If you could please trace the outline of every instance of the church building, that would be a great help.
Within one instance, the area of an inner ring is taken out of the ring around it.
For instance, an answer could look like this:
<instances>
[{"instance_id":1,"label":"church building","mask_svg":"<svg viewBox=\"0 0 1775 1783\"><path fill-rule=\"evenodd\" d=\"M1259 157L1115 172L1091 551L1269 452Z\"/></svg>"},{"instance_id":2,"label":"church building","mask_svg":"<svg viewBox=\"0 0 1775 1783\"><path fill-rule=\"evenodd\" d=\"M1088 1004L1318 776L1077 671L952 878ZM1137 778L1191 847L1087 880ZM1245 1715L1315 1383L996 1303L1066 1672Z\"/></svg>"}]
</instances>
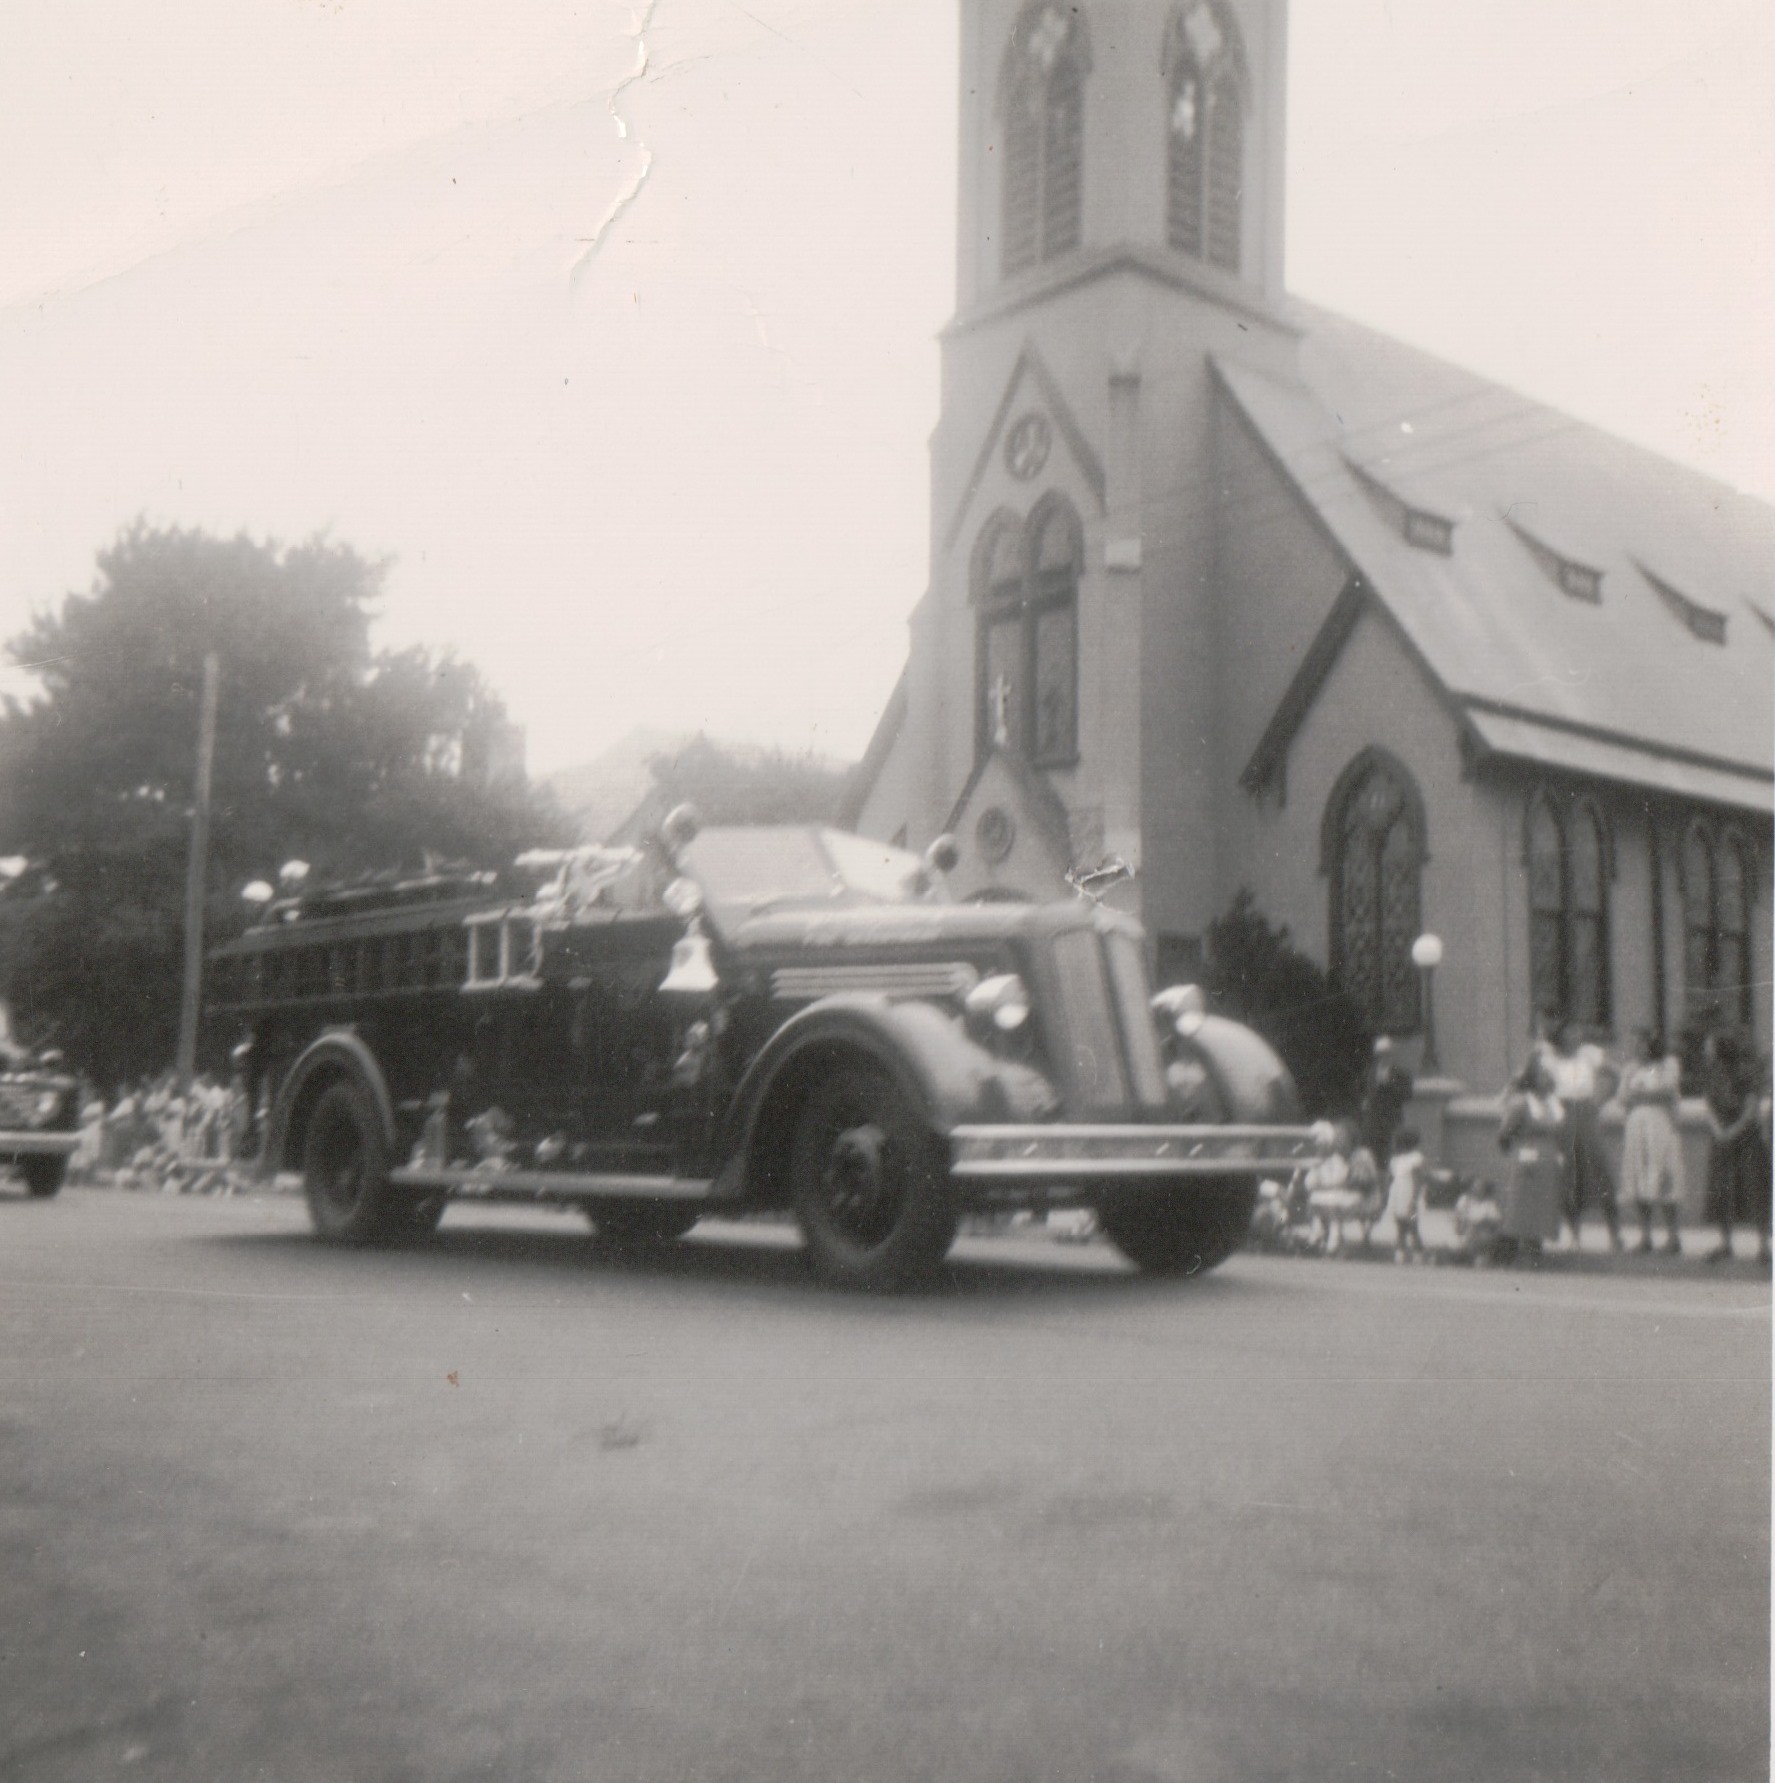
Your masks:
<instances>
[{"instance_id":1,"label":"church building","mask_svg":"<svg viewBox=\"0 0 1775 1783\"><path fill-rule=\"evenodd\" d=\"M960 896L1065 896L1065 874L1118 856L1136 871L1114 900L1143 916L1167 978L1198 970L1206 931L1243 888L1348 990L1375 1029L1413 1042L1424 1020L1413 942L1431 932L1443 946L1433 994L1441 1066L1471 1087L1497 1088L1543 1019L1623 1042L1642 1024L1670 1034L1704 1011L1769 1041L1772 811L1775 807L1775 511L1700 475L1286 294L1283 275L1286 0L962 0L958 308L942 339L942 411L932 448L931 582L912 617L909 659L860 770L850 817L863 833L918 845L955 833Z\"/></svg>"}]
</instances>

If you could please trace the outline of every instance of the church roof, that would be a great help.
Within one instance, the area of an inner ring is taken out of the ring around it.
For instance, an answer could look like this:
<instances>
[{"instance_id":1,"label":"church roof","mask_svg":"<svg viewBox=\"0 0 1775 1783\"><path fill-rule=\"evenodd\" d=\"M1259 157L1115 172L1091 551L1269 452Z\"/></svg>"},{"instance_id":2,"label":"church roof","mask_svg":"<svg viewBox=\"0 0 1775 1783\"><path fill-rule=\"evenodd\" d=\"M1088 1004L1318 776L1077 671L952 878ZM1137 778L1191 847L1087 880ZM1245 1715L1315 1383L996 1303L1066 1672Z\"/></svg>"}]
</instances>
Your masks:
<instances>
[{"instance_id":1,"label":"church roof","mask_svg":"<svg viewBox=\"0 0 1775 1783\"><path fill-rule=\"evenodd\" d=\"M1299 381L1283 381L1219 354L1214 368L1241 413L1486 751L1758 810L1771 808L1775 763L1775 510L1724 485L1357 324L1304 306Z\"/></svg>"},{"instance_id":2,"label":"church roof","mask_svg":"<svg viewBox=\"0 0 1775 1783\"><path fill-rule=\"evenodd\" d=\"M902 668L863 755L851 773L842 798L838 818L841 827L854 830L859 823L869 796L904 726L908 707L907 670Z\"/></svg>"}]
</instances>

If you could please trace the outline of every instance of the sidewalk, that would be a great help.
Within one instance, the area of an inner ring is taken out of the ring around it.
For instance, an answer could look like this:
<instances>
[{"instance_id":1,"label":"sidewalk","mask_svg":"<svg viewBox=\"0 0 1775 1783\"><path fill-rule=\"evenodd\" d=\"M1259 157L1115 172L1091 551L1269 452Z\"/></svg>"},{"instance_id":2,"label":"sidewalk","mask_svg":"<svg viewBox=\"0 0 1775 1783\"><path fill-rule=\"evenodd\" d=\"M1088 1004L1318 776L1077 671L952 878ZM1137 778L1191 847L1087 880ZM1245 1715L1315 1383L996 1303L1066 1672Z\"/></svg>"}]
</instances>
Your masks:
<instances>
[{"instance_id":1,"label":"sidewalk","mask_svg":"<svg viewBox=\"0 0 1775 1783\"><path fill-rule=\"evenodd\" d=\"M140 1193L170 1193L225 1196L287 1192L291 1184L262 1174L254 1162L213 1159L171 1159L160 1155L149 1164L72 1168L66 1181L72 1186Z\"/></svg>"},{"instance_id":2,"label":"sidewalk","mask_svg":"<svg viewBox=\"0 0 1775 1783\"><path fill-rule=\"evenodd\" d=\"M1680 1231L1681 1254L1664 1253L1665 1232L1658 1231L1653 1253L1640 1252L1638 1224L1623 1228L1624 1251L1615 1253L1599 1215L1586 1218L1577 1246L1566 1235L1537 1254L1523 1253L1509 1264L1485 1264L1489 1267L1570 1273L1617 1274L1652 1277L1744 1281L1770 1278L1769 1267L1756 1262L1757 1236L1748 1226L1737 1229L1731 1260L1709 1261L1720 1240L1716 1226L1689 1226ZM1017 1236L1066 1245L1108 1245L1093 1216L1082 1209L1063 1209L1050 1214L1047 1219L1001 1227L987 1222L967 1226L976 1236ZM1374 1227L1369 1245L1363 1246L1352 1222L1343 1249L1325 1257L1253 1247L1254 1253L1282 1257L1307 1265L1335 1268L1347 1262L1392 1265L1394 1248L1391 1222L1384 1218ZM1426 1209L1419 1218L1425 1253L1415 1266L1466 1269L1476 1266L1457 1248L1453 1212L1445 1209Z\"/></svg>"},{"instance_id":3,"label":"sidewalk","mask_svg":"<svg viewBox=\"0 0 1775 1783\"><path fill-rule=\"evenodd\" d=\"M1587 1216L1577 1246L1565 1235L1535 1255L1523 1254L1510 1264L1487 1266L1575 1273L1619 1273L1658 1277L1743 1280L1770 1279L1770 1269L1756 1261L1756 1234L1748 1227L1737 1228L1731 1260L1709 1261L1720 1239L1716 1226L1689 1226L1680 1230L1681 1255L1664 1254L1662 1230L1655 1236L1659 1248L1650 1254L1640 1252L1637 1224L1623 1228L1625 1251L1614 1253L1599 1215ZM228 1164L207 1160L183 1162L156 1170L91 1170L70 1175L70 1184L117 1191L224 1195L300 1194L301 1176L289 1173L265 1174L251 1162ZM1093 1217L1083 1209L1063 1209L1041 1219L1011 1225L995 1219L965 1219L963 1230L977 1237L1016 1237L1063 1244L1109 1245ZM1425 1253L1416 1267L1469 1268L1475 1266L1457 1250L1452 1210L1426 1208L1419 1218ZM1383 1217L1365 1248L1352 1228L1343 1250L1325 1257L1295 1256L1300 1263L1334 1268L1346 1262L1389 1264L1394 1260L1392 1223Z\"/></svg>"},{"instance_id":4,"label":"sidewalk","mask_svg":"<svg viewBox=\"0 0 1775 1783\"><path fill-rule=\"evenodd\" d=\"M1681 1255L1664 1254L1665 1232L1655 1233L1656 1250L1649 1254L1640 1251L1637 1221L1621 1229L1626 1248L1618 1254L1611 1249L1608 1231L1599 1215L1592 1213L1586 1217L1576 1246L1567 1233L1547 1244L1538 1255L1524 1255L1505 1267L1584 1273L1604 1272L1654 1276L1684 1276L1739 1279L1769 1276L1769 1267L1756 1261L1757 1237L1752 1229L1741 1226L1735 1233L1733 1258L1719 1262L1708 1261L1720 1240L1717 1226L1690 1226L1680 1229ZM1420 1230L1426 1250L1425 1262L1447 1267L1471 1267L1457 1252L1452 1210L1427 1209L1420 1215ZM1383 1219L1376 1227L1366 1252L1358 1239L1349 1243L1342 1256L1356 1260L1392 1262L1393 1235L1390 1221ZM1337 1263L1337 1256L1322 1260Z\"/></svg>"}]
</instances>

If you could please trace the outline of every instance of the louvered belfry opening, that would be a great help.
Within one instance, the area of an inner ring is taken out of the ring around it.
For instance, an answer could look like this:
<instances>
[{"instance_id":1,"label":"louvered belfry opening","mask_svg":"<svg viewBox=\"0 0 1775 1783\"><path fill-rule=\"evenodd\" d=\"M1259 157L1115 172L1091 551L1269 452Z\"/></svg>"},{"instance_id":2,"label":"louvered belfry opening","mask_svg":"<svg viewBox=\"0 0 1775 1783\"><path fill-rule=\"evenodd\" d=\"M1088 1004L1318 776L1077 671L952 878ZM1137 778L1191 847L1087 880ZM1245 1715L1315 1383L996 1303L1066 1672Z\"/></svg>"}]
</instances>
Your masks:
<instances>
[{"instance_id":1,"label":"louvered belfry opening","mask_svg":"<svg viewBox=\"0 0 1775 1783\"><path fill-rule=\"evenodd\" d=\"M1167 37L1165 64L1168 94L1167 239L1171 247L1236 274L1241 266L1242 242L1245 82L1242 51L1233 20L1209 0L1195 0L1175 14Z\"/></svg>"},{"instance_id":2,"label":"louvered belfry opening","mask_svg":"<svg viewBox=\"0 0 1775 1783\"><path fill-rule=\"evenodd\" d=\"M1001 95L1003 162L1002 266L1008 276L1075 249L1081 242L1084 89L1088 63L1083 32L1072 9L1046 0L1025 10L1013 31Z\"/></svg>"}]
</instances>

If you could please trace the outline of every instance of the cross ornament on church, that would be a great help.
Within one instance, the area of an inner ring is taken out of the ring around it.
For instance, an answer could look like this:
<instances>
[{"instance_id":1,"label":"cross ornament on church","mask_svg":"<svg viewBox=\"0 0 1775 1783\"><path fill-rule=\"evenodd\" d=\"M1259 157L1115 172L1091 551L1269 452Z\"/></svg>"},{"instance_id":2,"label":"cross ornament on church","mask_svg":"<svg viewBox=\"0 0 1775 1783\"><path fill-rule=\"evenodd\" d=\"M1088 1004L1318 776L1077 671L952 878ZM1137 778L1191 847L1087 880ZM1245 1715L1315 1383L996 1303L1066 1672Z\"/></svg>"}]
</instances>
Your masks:
<instances>
[{"instance_id":1,"label":"cross ornament on church","mask_svg":"<svg viewBox=\"0 0 1775 1783\"><path fill-rule=\"evenodd\" d=\"M1042 16L1030 40L1031 55L1044 72L1051 72L1070 31L1070 21L1056 8L1050 7Z\"/></svg>"},{"instance_id":2,"label":"cross ornament on church","mask_svg":"<svg viewBox=\"0 0 1775 1783\"><path fill-rule=\"evenodd\" d=\"M1196 80L1190 76L1181 83L1172 116L1172 132L1186 143L1195 141L1198 106Z\"/></svg>"},{"instance_id":3,"label":"cross ornament on church","mask_svg":"<svg viewBox=\"0 0 1775 1783\"><path fill-rule=\"evenodd\" d=\"M1010 678L1001 671L989 685L988 697L992 726L992 741L995 747L1007 747L1009 743L1008 715L1012 689Z\"/></svg>"}]
</instances>

